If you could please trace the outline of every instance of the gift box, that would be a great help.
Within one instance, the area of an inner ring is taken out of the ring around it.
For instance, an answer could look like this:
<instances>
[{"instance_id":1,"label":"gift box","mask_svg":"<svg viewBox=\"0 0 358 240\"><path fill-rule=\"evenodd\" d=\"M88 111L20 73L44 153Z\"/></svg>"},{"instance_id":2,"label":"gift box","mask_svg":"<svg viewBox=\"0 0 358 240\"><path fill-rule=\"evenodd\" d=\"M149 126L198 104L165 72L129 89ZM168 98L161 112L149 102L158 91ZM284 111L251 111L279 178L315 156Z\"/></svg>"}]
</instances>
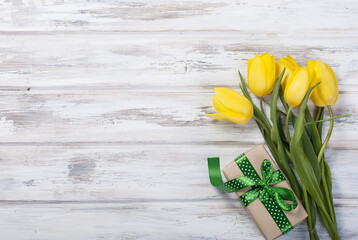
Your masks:
<instances>
[{"instance_id":1,"label":"gift box","mask_svg":"<svg viewBox=\"0 0 358 240\"><path fill-rule=\"evenodd\" d=\"M228 182L222 183L219 162L219 158L209 158L209 171L211 183L215 186L227 192L235 192L250 215L255 222L265 238L269 240L277 238L287 233L292 229L305 220L307 213L302 205L294 194L289 184L280 170L270 156L263 145L259 145L241 155L232 162L223 168L223 173Z\"/></svg>"}]
</instances>

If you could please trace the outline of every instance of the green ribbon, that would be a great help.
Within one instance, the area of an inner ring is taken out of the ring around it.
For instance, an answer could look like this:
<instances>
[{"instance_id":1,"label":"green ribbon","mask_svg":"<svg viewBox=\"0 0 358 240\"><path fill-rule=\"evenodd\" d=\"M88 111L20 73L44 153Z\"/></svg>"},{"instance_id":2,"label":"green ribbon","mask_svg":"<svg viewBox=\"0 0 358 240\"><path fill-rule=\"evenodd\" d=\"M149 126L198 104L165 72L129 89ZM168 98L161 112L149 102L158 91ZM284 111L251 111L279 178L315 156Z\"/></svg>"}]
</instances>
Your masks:
<instances>
[{"instance_id":1,"label":"green ribbon","mask_svg":"<svg viewBox=\"0 0 358 240\"><path fill-rule=\"evenodd\" d=\"M283 174L280 170L273 172L273 165L269 160L265 159L261 165L261 169L262 179L257 173L245 154L241 154L235 161L244 176L236 178L227 182L223 183L221 175L219 159L218 157L212 158L208 158L209 176L212 185L230 193L249 187L252 188L240 196L240 201L245 208L251 204L255 199L259 198L259 199L265 207L283 234L285 234L294 228L283 211L293 211L297 206L297 202L292 190L285 188L271 186L286 180ZM286 202L287 200L293 202L291 203Z\"/></svg>"}]
</instances>

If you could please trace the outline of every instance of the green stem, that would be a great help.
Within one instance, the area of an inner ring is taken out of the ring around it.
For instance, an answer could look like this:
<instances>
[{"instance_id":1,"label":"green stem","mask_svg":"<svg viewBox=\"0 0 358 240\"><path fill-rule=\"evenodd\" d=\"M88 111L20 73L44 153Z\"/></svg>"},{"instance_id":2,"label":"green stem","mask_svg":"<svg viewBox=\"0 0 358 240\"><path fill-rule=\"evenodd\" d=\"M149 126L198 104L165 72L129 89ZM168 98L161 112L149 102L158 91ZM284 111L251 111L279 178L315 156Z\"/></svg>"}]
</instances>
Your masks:
<instances>
[{"instance_id":1,"label":"green stem","mask_svg":"<svg viewBox=\"0 0 358 240\"><path fill-rule=\"evenodd\" d=\"M335 227L337 226L336 223L336 219L335 217L333 201L331 191L329 188L329 183L327 179L326 166L328 166L325 160L324 155L322 155L320 167L319 166L320 170L321 179L320 188L322 192L324 195L324 199L326 207L327 210L333 223L335 223ZM317 155L320 151L322 147L321 135L319 130L317 128L317 124L313 124L309 125L311 123L315 122L311 116L309 110L308 112L306 108L306 119L308 122L309 127L311 130L312 135L311 136L312 142L315 149ZM326 120L321 120L322 118L323 112L323 108L320 108L316 119L316 122L322 122ZM339 117L332 117L327 120L332 120ZM318 163L318 158L316 160Z\"/></svg>"},{"instance_id":2,"label":"green stem","mask_svg":"<svg viewBox=\"0 0 358 240\"><path fill-rule=\"evenodd\" d=\"M317 120L315 121L319 120L323 119L324 111L324 107L319 107L318 110L318 112L315 120ZM322 134L322 123L318 122L317 124L316 122L316 127L319 133L320 138Z\"/></svg>"},{"instance_id":3,"label":"green stem","mask_svg":"<svg viewBox=\"0 0 358 240\"><path fill-rule=\"evenodd\" d=\"M328 207L329 213L331 218L335 224L336 225L337 225L336 222L335 214L334 212L333 199L331 199L331 195L330 194L327 186L327 182L325 176L322 176L322 182L323 188L325 195L329 208Z\"/></svg>"},{"instance_id":4,"label":"green stem","mask_svg":"<svg viewBox=\"0 0 358 240\"><path fill-rule=\"evenodd\" d=\"M340 237L338 233L337 227L330 217L326 210L322 208L321 209L318 205L318 209L319 208L322 220L324 219L322 218L326 219L323 221L327 221L328 226L327 224L326 227L329 232L329 228L332 231L335 236L334 240L335 239L340 239Z\"/></svg>"},{"instance_id":5,"label":"green stem","mask_svg":"<svg viewBox=\"0 0 358 240\"><path fill-rule=\"evenodd\" d=\"M267 105L271 107L271 104L264 99L262 97L263 102L267 104ZM283 111L279 109L276 110L278 111L282 114L285 115L287 114Z\"/></svg>"},{"instance_id":6,"label":"green stem","mask_svg":"<svg viewBox=\"0 0 358 240\"><path fill-rule=\"evenodd\" d=\"M263 105L263 99L264 98L260 97L260 107L261 111L266 118L267 118L267 117L264 110Z\"/></svg>"},{"instance_id":7,"label":"green stem","mask_svg":"<svg viewBox=\"0 0 358 240\"><path fill-rule=\"evenodd\" d=\"M292 108L292 106L290 106L287 112L286 119L286 124L285 129L286 127L286 133L288 142L292 141L291 140L290 134L289 131L289 126L288 121L289 123L289 118Z\"/></svg>"},{"instance_id":8,"label":"green stem","mask_svg":"<svg viewBox=\"0 0 358 240\"><path fill-rule=\"evenodd\" d=\"M304 204L305 209L308 214L306 221L308 227L310 238L310 240L315 239L319 239L315 226L312 221L313 216L311 215L313 214L309 206L309 202L306 188L303 185L302 187L302 191L303 197L302 201ZM292 156L291 155L287 148L285 146L285 152L289 159L290 157L290 160ZM330 236L332 234L333 237L333 234L334 233L330 232Z\"/></svg>"},{"instance_id":9,"label":"green stem","mask_svg":"<svg viewBox=\"0 0 358 240\"><path fill-rule=\"evenodd\" d=\"M322 146L318 155L318 161L320 162L324 153L324 151L327 145L332 133L333 127L333 119L331 119L330 122L329 130L328 131L325 141L324 141ZM330 115L330 118L333 118L333 113L332 109L330 105L327 106L327 107L329 111Z\"/></svg>"},{"instance_id":10,"label":"green stem","mask_svg":"<svg viewBox=\"0 0 358 240\"><path fill-rule=\"evenodd\" d=\"M322 117L323 119L322 113L323 115L324 107L318 107L318 112L315 120L317 121L318 120Z\"/></svg>"},{"instance_id":11,"label":"green stem","mask_svg":"<svg viewBox=\"0 0 358 240\"><path fill-rule=\"evenodd\" d=\"M270 137L270 132L264 123L258 118L254 115L253 116L253 117L261 126Z\"/></svg>"},{"instance_id":12,"label":"green stem","mask_svg":"<svg viewBox=\"0 0 358 240\"><path fill-rule=\"evenodd\" d=\"M311 240L314 239L313 230L312 228L311 213L308 200L307 192L305 187L303 186L302 185L303 201L304 205L307 213L308 213L308 216L306 220L309 232L309 235Z\"/></svg>"},{"instance_id":13,"label":"green stem","mask_svg":"<svg viewBox=\"0 0 358 240\"><path fill-rule=\"evenodd\" d=\"M320 210L318 211L320 212L322 221L325 226L327 231L329 234L331 238L332 239L336 239L335 236L335 235L330 226L326 218L322 216L322 214Z\"/></svg>"},{"instance_id":14,"label":"green stem","mask_svg":"<svg viewBox=\"0 0 358 240\"><path fill-rule=\"evenodd\" d=\"M313 123L317 123L322 122L329 121L337 119L351 116L351 114L349 114L345 115L337 116L325 119L313 121L309 122L304 125L305 126L309 125Z\"/></svg>"}]
</instances>

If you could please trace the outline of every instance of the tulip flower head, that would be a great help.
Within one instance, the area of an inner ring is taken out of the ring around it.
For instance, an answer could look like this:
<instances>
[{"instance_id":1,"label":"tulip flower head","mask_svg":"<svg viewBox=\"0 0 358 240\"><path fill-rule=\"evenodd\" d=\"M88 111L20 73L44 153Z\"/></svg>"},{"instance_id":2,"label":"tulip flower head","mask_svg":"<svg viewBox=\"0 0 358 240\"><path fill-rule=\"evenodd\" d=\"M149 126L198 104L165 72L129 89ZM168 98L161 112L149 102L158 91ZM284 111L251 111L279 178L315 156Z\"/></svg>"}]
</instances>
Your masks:
<instances>
[{"instance_id":1,"label":"tulip flower head","mask_svg":"<svg viewBox=\"0 0 358 240\"><path fill-rule=\"evenodd\" d=\"M279 77L285 67L286 69L284 75L282 79L281 84L282 88L285 89L286 84L288 80L291 76L292 74L299 66L297 63L291 56L287 55L286 58L281 58L276 64L276 79L279 78Z\"/></svg>"},{"instance_id":2,"label":"tulip flower head","mask_svg":"<svg viewBox=\"0 0 358 240\"><path fill-rule=\"evenodd\" d=\"M253 93L257 96L262 97L266 95L271 93L274 87L276 80L276 61L274 56L270 56L267 52L262 55L256 55L254 59L248 59L248 83L249 87Z\"/></svg>"},{"instance_id":3,"label":"tulip flower head","mask_svg":"<svg viewBox=\"0 0 358 240\"><path fill-rule=\"evenodd\" d=\"M244 124L252 117L253 113L253 107L250 101L245 97L239 93L231 89L227 88L215 88L215 94L213 97L213 104L214 108L219 112L212 114L208 114L204 115L212 118L226 120L238 124Z\"/></svg>"},{"instance_id":4,"label":"tulip flower head","mask_svg":"<svg viewBox=\"0 0 358 240\"><path fill-rule=\"evenodd\" d=\"M308 69L304 66L297 68L292 74L288 80L285 87L284 94L285 101L292 107L296 107L300 106L307 92L310 87L311 83Z\"/></svg>"},{"instance_id":5,"label":"tulip flower head","mask_svg":"<svg viewBox=\"0 0 358 240\"><path fill-rule=\"evenodd\" d=\"M332 69L328 65L323 62L318 60L316 61L308 60L308 67L312 81L311 82L311 86L317 84L315 83L321 82L313 91L311 97L316 106L323 107L329 105L334 105L338 98L338 86L336 77Z\"/></svg>"}]
</instances>

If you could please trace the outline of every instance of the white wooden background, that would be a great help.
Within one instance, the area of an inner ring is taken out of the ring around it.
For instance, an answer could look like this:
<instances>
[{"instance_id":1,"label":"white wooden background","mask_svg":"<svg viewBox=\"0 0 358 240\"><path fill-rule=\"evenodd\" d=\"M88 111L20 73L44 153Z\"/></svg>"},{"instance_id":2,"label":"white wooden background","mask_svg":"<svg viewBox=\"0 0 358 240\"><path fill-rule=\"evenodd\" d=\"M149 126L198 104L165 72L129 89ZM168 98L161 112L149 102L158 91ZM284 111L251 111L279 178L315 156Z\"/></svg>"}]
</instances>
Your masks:
<instances>
[{"instance_id":1,"label":"white wooden background","mask_svg":"<svg viewBox=\"0 0 358 240\"><path fill-rule=\"evenodd\" d=\"M184 1L156 0L94 0L62 1L8 0L0 2L0 239L262 239L261 234L233 194L224 194L209 185L206 156L220 156L223 165L231 161L240 153L263 141L253 121L244 126L208 119L202 115L212 111L211 100L214 86L226 86L238 89L238 68L246 75L246 61L257 53L269 52L279 58L289 53L303 65L310 59L321 59L331 65L337 75L340 91L339 100L334 108L335 114L353 113L350 118L337 120L332 138L326 153L333 175L335 204L340 232L344 240L357 238L358 204L358 125L358 4L356 0L330 0L308 1L278 0L240 1L218 0ZM306 226L302 224L282 239L307 239ZM322 239L328 239L320 223L318 227Z\"/></svg>"}]
</instances>

